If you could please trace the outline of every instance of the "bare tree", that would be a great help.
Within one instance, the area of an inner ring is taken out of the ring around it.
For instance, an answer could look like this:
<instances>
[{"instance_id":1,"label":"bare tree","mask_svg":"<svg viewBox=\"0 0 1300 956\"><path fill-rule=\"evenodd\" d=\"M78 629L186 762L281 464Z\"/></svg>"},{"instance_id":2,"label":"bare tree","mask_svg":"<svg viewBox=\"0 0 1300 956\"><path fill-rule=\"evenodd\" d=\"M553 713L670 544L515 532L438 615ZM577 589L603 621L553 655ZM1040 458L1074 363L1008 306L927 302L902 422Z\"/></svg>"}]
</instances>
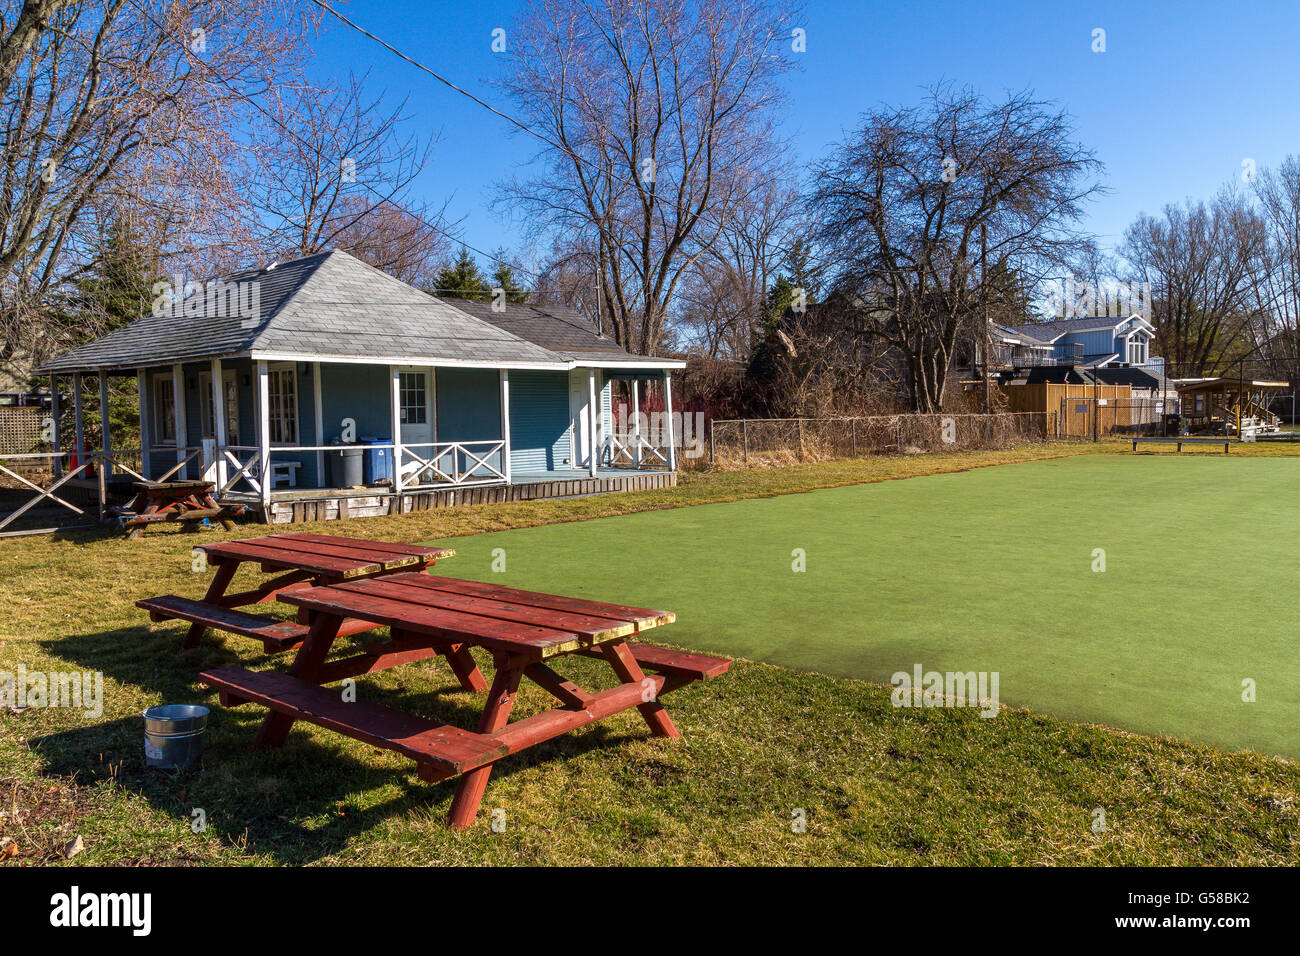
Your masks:
<instances>
[{"instance_id":1,"label":"bare tree","mask_svg":"<svg viewBox=\"0 0 1300 956\"><path fill-rule=\"evenodd\" d=\"M236 192L228 176L229 162L238 150L233 119L254 92L267 86L277 71L292 67L300 53L301 19L281 0L76 0L72 2L31 1L8 5L0 20L0 110L4 156L0 171L0 353L17 378L64 338L96 331L65 327L66 314L52 307L49 297L95 264L98 241L113 220L125 216L133 220L139 233L194 249L194 238Z\"/></svg>"},{"instance_id":2,"label":"bare tree","mask_svg":"<svg viewBox=\"0 0 1300 956\"><path fill-rule=\"evenodd\" d=\"M671 318L681 341L713 358L747 361L753 351L755 333L771 285L777 274L787 267L790 250L808 228L802 200L795 189L775 183L736 209L730 221L714 232L715 239L703 251L682 281L680 301Z\"/></svg>"},{"instance_id":3,"label":"bare tree","mask_svg":"<svg viewBox=\"0 0 1300 956\"><path fill-rule=\"evenodd\" d=\"M257 182L253 203L267 230L265 244L287 255L303 256L332 247L345 236L355 243L365 220L372 216L390 216L394 207L405 207L411 216L410 185L423 168L434 143L401 134L404 104L389 110L381 97L368 94L364 87L366 77L350 76L347 83L335 89L320 89L303 83L279 88L259 129L254 150Z\"/></svg>"},{"instance_id":4,"label":"bare tree","mask_svg":"<svg viewBox=\"0 0 1300 956\"><path fill-rule=\"evenodd\" d=\"M786 14L770 0L537 0L527 6L510 38L511 73L504 85L518 106L523 122L548 140L539 157L547 166L543 175L503 186L501 197L533 225L535 234L579 236L595 252L594 275L616 341L634 351L653 354L663 346L664 329L673 297L683 277L747 198L765 188L779 145L772 129L781 96L775 81L789 63L776 53L777 43L790 37Z\"/></svg>"},{"instance_id":5,"label":"bare tree","mask_svg":"<svg viewBox=\"0 0 1300 956\"><path fill-rule=\"evenodd\" d=\"M1259 303L1259 313L1254 333L1259 352L1276 370L1273 374L1283 375L1294 384L1300 383L1300 157L1288 155L1277 169L1262 169L1255 185L1258 207L1267 231L1267 251L1263 267L1258 272L1257 296Z\"/></svg>"},{"instance_id":6,"label":"bare tree","mask_svg":"<svg viewBox=\"0 0 1300 956\"><path fill-rule=\"evenodd\" d=\"M935 87L923 105L875 112L816 169L814 195L823 246L836 263L838 300L852 305L861 333L890 343L903 358L912 408L929 413L941 409L948 373L961 330L978 321L982 275L978 265L986 247L986 262L1025 274L1074 253L1083 239L1075 230L1085 200L1101 188L1092 179L1101 168L1093 153L1077 143L1067 115L1021 92L993 104L972 91Z\"/></svg>"},{"instance_id":7,"label":"bare tree","mask_svg":"<svg viewBox=\"0 0 1300 956\"><path fill-rule=\"evenodd\" d=\"M1127 229L1120 252L1140 280L1150 284L1157 345L1176 376L1195 376L1219 370L1240 352L1248 340L1249 325L1257 307L1257 280L1267 249L1266 225L1243 194L1225 188L1207 205L1201 201L1165 206L1158 218L1143 214Z\"/></svg>"}]
</instances>

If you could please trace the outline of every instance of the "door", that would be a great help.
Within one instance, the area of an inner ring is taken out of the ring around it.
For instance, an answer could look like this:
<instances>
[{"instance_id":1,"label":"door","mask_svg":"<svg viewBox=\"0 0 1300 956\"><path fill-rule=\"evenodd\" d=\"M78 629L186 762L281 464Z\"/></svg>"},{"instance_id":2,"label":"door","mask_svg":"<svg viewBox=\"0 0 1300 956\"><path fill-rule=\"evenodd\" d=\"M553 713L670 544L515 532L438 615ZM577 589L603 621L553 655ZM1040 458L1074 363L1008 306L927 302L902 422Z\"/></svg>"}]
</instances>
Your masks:
<instances>
[{"instance_id":1,"label":"door","mask_svg":"<svg viewBox=\"0 0 1300 956\"><path fill-rule=\"evenodd\" d=\"M571 467L576 468L589 467L589 457L591 445L591 421L588 371L584 369L570 370L570 388L571 446L572 450Z\"/></svg>"},{"instance_id":2,"label":"door","mask_svg":"<svg viewBox=\"0 0 1300 956\"><path fill-rule=\"evenodd\" d=\"M414 446L411 453L426 461L432 460L434 450L431 446L435 439L434 416L432 406L431 374L429 368L407 367L399 369L399 404L400 440L403 446ZM432 475L407 456L403 454L402 472L404 482L410 484L413 478L424 484L432 479Z\"/></svg>"}]
</instances>

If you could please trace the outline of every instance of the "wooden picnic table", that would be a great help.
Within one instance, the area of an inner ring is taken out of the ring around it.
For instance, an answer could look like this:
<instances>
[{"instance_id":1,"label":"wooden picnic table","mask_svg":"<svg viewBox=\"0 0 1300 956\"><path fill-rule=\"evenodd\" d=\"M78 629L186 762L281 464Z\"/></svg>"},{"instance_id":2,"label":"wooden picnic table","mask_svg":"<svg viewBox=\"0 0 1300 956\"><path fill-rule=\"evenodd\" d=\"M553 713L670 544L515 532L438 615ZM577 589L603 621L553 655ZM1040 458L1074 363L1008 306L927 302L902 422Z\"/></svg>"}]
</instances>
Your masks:
<instances>
[{"instance_id":1,"label":"wooden picnic table","mask_svg":"<svg viewBox=\"0 0 1300 956\"><path fill-rule=\"evenodd\" d=\"M224 706L254 702L270 709L255 740L258 747L280 747L296 720L305 720L415 759L420 778L435 781L461 775L448 817L452 828L463 829L473 822L495 761L595 721L635 707L657 737L680 736L659 698L667 691L726 672L731 660L663 649L630 641L630 637L674 621L672 612L571 598L419 573L400 573L278 593L278 598L308 613L310 628L288 673L254 672L238 666L225 666L202 672L200 680L219 690ZM488 688L468 650L475 646L491 653L496 671L476 730L471 731L364 701L348 701L324 684L442 655L464 689L476 692ZM607 691L588 691L551 668L557 659L574 653L606 660L619 682ZM389 639L343 660L326 660L347 621L358 619L388 626ZM514 699L524 677L556 697L559 706L508 724Z\"/></svg>"},{"instance_id":2,"label":"wooden picnic table","mask_svg":"<svg viewBox=\"0 0 1300 956\"><path fill-rule=\"evenodd\" d=\"M197 480L182 480L163 482L132 482L137 494L127 505L110 509L122 527L129 529L128 538L139 539L150 524L164 522L192 522L207 519L217 520L228 530L233 530L234 524L231 519L244 513L245 506L240 504L224 506L218 504L213 496L215 486L213 482Z\"/></svg>"},{"instance_id":3,"label":"wooden picnic table","mask_svg":"<svg viewBox=\"0 0 1300 956\"><path fill-rule=\"evenodd\" d=\"M204 598L198 601L170 594L138 601L136 605L148 611L154 621L177 619L192 622L181 647L195 648L209 627L261 640L267 653L290 650L307 636L304 611L298 623L243 612L233 609L276 599L284 591L429 568L440 558L453 556L453 549L296 532L197 545L216 570ZM245 564L256 564L264 573L277 575L252 589L228 594L228 589L238 569ZM344 635L373 629L377 625L363 620L351 620L342 629Z\"/></svg>"}]
</instances>

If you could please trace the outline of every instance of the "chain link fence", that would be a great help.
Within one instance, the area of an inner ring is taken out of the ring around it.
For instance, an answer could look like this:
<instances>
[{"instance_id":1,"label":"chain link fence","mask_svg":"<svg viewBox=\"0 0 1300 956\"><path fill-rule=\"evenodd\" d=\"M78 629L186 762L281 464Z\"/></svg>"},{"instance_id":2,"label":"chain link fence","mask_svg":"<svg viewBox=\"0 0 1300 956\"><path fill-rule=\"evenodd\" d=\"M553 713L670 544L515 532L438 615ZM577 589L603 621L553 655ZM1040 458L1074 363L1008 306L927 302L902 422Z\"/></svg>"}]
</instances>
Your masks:
<instances>
[{"instance_id":1,"label":"chain link fence","mask_svg":"<svg viewBox=\"0 0 1300 956\"><path fill-rule=\"evenodd\" d=\"M917 454L940 451L1000 449L1048 440L1053 435L1054 417L1040 411L990 414L918 414L822 419L748 419L711 421L710 431L710 462L724 466L751 465L877 455Z\"/></svg>"}]
</instances>

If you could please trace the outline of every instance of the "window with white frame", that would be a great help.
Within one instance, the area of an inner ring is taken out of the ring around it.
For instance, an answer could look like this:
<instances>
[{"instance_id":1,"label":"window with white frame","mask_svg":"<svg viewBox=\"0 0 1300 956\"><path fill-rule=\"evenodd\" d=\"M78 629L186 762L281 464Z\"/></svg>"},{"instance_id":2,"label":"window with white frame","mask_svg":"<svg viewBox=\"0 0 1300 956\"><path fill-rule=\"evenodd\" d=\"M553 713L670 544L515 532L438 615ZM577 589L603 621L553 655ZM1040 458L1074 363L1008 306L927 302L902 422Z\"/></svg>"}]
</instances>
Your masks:
<instances>
[{"instance_id":1,"label":"window with white frame","mask_svg":"<svg viewBox=\"0 0 1300 956\"><path fill-rule=\"evenodd\" d=\"M1134 336L1128 340L1128 355L1127 360L1130 365L1140 365L1145 364L1147 357L1147 353L1148 343L1142 336Z\"/></svg>"},{"instance_id":2,"label":"window with white frame","mask_svg":"<svg viewBox=\"0 0 1300 956\"><path fill-rule=\"evenodd\" d=\"M157 376L154 379L154 389L153 428L152 441L156 444L176 444L176 426L174 381L170 374Z\"/></svg>"},{"instance_id":3,"label":"window with white frame","mask_svg":"<svg viewBox=\"0 0 1300 956\"><path fill-rule=\"evenodd\" d=\"M296 381L296 367L291 365L268 368L269 428L269 439L272 444L298 444L298 407Z\"/></svg>"},{"instance_id":4,"label":"window with white frame","mask_svg":"<svg viewBox=\"0 0 1300 956\"><path fill-rule=\"evenodd\" d=\"M426 375L422 372L399 372L399 383L400 423L405 424L426 424L428 411L426 387Z\"/></svg>"}]
</instances>

